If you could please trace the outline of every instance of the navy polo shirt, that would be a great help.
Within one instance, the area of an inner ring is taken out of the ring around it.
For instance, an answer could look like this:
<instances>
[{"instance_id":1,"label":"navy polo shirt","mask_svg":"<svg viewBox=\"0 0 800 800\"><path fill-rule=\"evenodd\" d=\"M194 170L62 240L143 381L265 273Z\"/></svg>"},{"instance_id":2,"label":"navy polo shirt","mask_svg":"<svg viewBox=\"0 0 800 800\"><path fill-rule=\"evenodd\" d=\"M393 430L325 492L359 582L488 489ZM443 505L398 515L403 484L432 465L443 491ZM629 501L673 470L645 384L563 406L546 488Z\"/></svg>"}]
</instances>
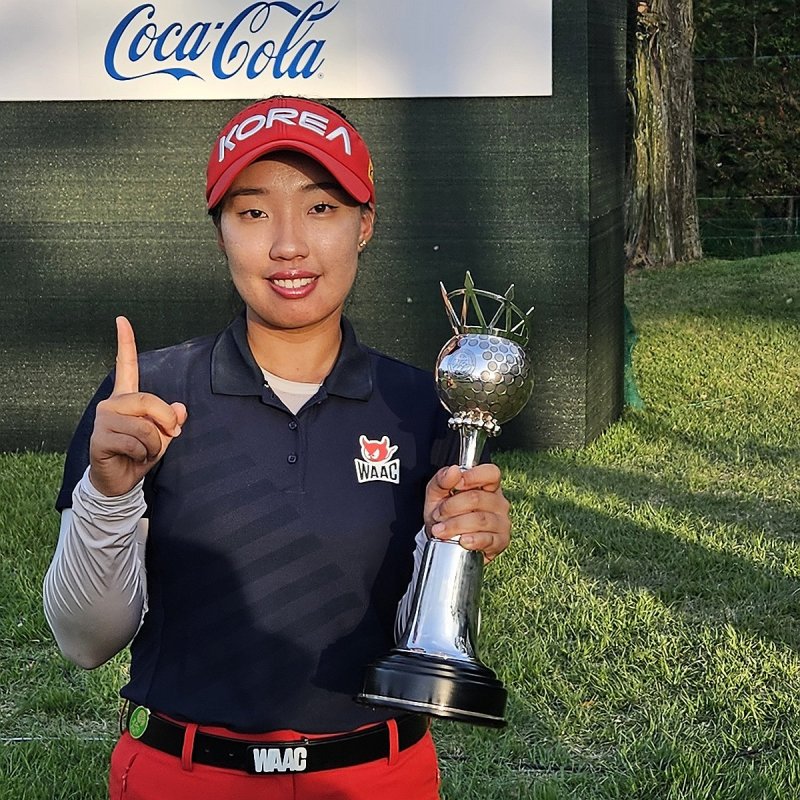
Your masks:
<instances>
[{"instance_id":1,"label":"navy polo shirt","mask_svg":"<svg viewBox=\"0 0 800 800\"><path fill-rule=\"evenodd\" d=\"M338 361L316 395L294 416L268 387L247 343L245 319L240 316L220 334L140 355L140 390L186 404L189 420L145 481L149 533L146 552L149 609L131 647L131 674L122 696L175 718L250 732L288 728L311 732L343 731L394 715L389 709L371 709L354 702L367 663L391 649L396 607L411 578L415 535L421 527L425 484L440 466L457 462L457 438L446 428L447 415L437 398L431 374L361 346L346 319ZM80 421L68 453L57 508L70 507L72 490L86 468L96 404L110 394L114 379L107 377Z\"/></svg>"}]
</instances>

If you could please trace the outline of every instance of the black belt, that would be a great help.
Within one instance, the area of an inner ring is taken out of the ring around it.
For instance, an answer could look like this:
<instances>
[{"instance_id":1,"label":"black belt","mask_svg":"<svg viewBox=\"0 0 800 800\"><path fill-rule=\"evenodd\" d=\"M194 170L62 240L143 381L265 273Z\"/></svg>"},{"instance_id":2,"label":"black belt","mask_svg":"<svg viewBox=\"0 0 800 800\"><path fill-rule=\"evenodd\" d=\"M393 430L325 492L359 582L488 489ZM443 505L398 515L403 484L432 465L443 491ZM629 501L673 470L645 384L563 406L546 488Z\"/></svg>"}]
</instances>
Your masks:
<instances>
[{"instance_id":1,"label":"black belt","mask_svg":"<svg viewBox=\"0 0 800 800\"><path fill-rule=\"evenodd\" d=\"M384 722L359 731L317 739L275 742L232 739L197 731L192 754L192 761L201 764L259 774L307 773L353 766L388 757L390 752L389 726ZM186 728L182 725L151 714L144 708L131 705L127 714L126 727L130 728L131 716L137 715L136 733L140 732L143 713L147 723L137 739L145 744L181 759ZM428 730L427 718L417 715L405 715L396 719L398 734L398 749L402 751L418 742Z\"/></svg>"}]
</instances>

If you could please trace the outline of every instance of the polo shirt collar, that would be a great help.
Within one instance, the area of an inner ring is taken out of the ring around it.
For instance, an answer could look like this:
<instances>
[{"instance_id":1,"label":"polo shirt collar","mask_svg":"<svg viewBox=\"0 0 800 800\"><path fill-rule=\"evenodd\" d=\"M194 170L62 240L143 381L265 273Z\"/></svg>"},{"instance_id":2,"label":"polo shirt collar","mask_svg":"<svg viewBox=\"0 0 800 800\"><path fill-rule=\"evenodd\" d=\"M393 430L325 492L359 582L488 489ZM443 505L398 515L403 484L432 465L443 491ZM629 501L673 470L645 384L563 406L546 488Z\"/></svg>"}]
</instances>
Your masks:
<instances>
[{"instance_id":1,"label":"polo shirt collar","mask_svg":"<svg viewBox=\"0 0 800 800\"><path fill-rule=\"evenodd\" d=\"M244 313L237 316L219 335L211 352L211 389L216 394L242 396L261 395L264 384L264 376L251 351L247 339L246 319ZM370 356L366 348L359 342L349 321L342 317L342 340L339 354L333 368L322 384L327 394L353 399L367 400L372 392L372 380Z\"/></svg>"}]
</instances>

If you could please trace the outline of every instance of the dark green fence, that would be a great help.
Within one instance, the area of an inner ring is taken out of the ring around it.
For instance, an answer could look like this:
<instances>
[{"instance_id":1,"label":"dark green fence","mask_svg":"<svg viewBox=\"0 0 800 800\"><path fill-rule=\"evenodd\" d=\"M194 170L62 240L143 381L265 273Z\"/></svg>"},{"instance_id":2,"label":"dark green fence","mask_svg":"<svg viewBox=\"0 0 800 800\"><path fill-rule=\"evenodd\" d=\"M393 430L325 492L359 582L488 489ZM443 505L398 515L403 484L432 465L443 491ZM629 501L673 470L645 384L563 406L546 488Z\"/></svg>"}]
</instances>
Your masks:
<instances>
[{"instance_id":1,"label":"dark green fence","mask_svg":"<svg viewBox=\"0 0 800 800\"><path fill-rule=\"evenodd\" d=\"M500 292L514 281L520 305L536 305L532 353L537 379L531 404L503 433L505 447L581 446L619 416L622 400L623 328L623 270L622 241L625 8L621 0L568 0L554 6L554 88L552 97L489 99L337 100L371 145L376 166L379 218L376 237L364 257L349 313L365 342L427 367L450 334L438 290L439 280L456 289L469 268L479 287ZM0 193L4 223L0 232L0 277L3 287L0 321L0 449L63 449L86 401L113 361L115 314L124 313L133 321L142 350L218 329L232 315L235 303L203 204L205 158L221 124L245 101L0 103Z\"/></svg>"}]
</instances>

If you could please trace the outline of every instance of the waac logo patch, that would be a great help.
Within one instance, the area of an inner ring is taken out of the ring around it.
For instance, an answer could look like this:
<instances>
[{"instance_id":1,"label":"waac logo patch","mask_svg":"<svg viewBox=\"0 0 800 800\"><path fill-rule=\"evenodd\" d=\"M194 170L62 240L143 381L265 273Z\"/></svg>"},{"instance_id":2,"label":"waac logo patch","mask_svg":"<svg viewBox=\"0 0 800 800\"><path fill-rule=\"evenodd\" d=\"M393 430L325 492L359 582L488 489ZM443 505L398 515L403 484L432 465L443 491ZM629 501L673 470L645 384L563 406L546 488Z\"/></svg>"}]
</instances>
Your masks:
<instances>
[{"instance_id":1,"label":"waac logo patch","mask_svg":"<svg viewBox=\"0 0 800 800\"><path fill-rule=\"evenodd\" d=\"M391 444L388 436L384 436L379 440L371 440L362 434L359 438L359 442L363 459L354 459L357 478L359 483L375 481L381 481L399 484L400 460L391 458L399 447Z\"/></svg>"}]
</instances>

